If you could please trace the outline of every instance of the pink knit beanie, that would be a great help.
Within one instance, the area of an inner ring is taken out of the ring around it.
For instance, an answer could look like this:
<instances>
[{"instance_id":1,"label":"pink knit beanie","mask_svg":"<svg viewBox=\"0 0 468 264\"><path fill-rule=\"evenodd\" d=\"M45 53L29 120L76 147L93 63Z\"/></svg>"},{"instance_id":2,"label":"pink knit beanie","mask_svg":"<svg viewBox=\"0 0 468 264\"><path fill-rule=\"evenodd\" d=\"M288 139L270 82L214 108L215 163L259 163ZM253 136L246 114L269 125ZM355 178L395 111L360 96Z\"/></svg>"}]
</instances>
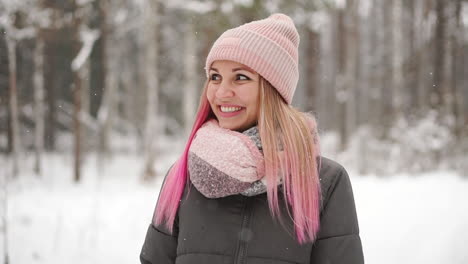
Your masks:
<instances>
[{"instance_id":1,"label":"pink knit beanie","mask_svg":"<svg viewBox=\"0 0 468 264\"><path fill-rule=\"evenodd\" d=\"M207 57L205 69L207 77L209 77L209 70L213 62L217 60L228 60L237 62L245 65L256 71L272 85L278 91L288 104L290 104L299 79L298 62L298 57L299 35L291 18L286 15L277 13L272 15L265 19L254 21L226 31L215 41Z\"/></svg>"}]
</instances>

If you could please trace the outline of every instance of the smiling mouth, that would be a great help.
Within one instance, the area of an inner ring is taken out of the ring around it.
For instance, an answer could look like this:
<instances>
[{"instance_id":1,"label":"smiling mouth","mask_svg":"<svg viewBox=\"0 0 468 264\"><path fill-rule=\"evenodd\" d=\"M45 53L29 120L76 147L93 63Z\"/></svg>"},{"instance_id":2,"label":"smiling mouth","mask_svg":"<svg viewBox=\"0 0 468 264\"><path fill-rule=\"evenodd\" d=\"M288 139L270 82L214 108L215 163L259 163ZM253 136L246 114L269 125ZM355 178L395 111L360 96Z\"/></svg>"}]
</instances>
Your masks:
<instances>
[{"instance_id":1,"label":"smiling mouth","mask_svg":"<svg viewBox=\"0 0 468 264\"><path fill-rule=\"evenodd\" d=\"M228 106L222 105L224 106L218 106L218 111L217 115L220 117L225 118L232 118L236 117L240 115L244 112L246 108L245 107L235 106Z\"/></svg>"},{"instance_id":2,"label":"smiling mouth","mask_svg":"<svg viewBox=\"0 0 468 264\"><path fill-rule=\"evenodd\" d=\"M226 113L230 113L237 112L243 109L243 107L236 107L228 106L230 107L224 106L220 106L219 108L221 112Z\"/></svg>"}]
</instances>

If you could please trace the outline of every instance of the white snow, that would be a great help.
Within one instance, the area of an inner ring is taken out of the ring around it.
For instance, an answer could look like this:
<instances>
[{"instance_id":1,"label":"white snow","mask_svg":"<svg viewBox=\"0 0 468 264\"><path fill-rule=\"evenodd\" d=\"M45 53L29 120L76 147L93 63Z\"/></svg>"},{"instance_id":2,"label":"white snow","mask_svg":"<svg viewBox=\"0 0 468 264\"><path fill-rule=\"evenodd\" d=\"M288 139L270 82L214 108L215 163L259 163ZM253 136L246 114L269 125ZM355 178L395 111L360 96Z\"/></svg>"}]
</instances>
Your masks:
<instances>
[{"instance_id":1,"label":"white snow","mask_svg":"<svg viewBox=\"0 0 468 264\"><path fill-rule=\"evenodd\" d=\"M141 183L139 179L143 159L135 156L118 155L105 167L106 171L98 172L95 156L89 153L84 161L84 179L79 185L72 182L72 156L61 154L48 154L44 160L44 177L38 180L32 173L33 156L22 157L22 173L19 178L8 183L8 246L10 254L10 263L20 264L39 263L53 264L58 263L112 263L116 264L139 263L138 257L159 191L161 178L152 183ZM443 171L418 176L400 175L383 179L372 176L358 176L353 171L348 170L352 180L366 264L416 263L433 264L457 264L468 263L468 202L468 181L452 173ZM157 164L158 174L163 175L173 161L170 157ZM7 171L6 157L2 156L0 161L2 184ZM3 246L4 236L0 233L0 258L4 258Z\"/></svg>"},{"instance_id":2,"label":"white snow","mask_svg":"<svg viewBox=\"0 0 468 264\"><path fill-rule=\"evenodd\" d=\"M351 171L353 187L366 263L374 264L409 263L442 264L447 263L468 264L468 252L466 248L468 241L468 178L462 178L452 173L440 171L417 176L401 175L384 179L371 176L363 177L357 177Z\"/></svg>"},{"instance_id":3,"label":"white snow","mask_svg":"<svg viewBox=\"0 0 468 264\"><path fill-rule=\"evenodd\" d=\"M204 14L212 11L216 8L216 4L212 1L204 1L192 0L188 1L184 0L185 1L177 0L172 0L174 1L169 1L164 5L169 8L179 8L199 14Z\"/></svg>"},{"instance_id":4,"label":"white snow","mask_svg":"<svg viewBox=\"0 0 468 264\"><path fill-rule=\"evenodd\" d=\"M78 71L86 61L90 55L92 51L95 41L99 38L100 34L99 30L93 29L95 30L92 30L85 28L80 31L80 38L83 43L82 47L79 52L77 56L73 60L71 66L72 64L72 70L74 71Z\"/></svg>"},{"instance_id":5,"label":"white snow","mask_svg":"<svg viewBox=\"0 0 468 264\"><path fill-rule=\"evenodd\" d=\"M462 23L466 28L468 25L468 3L466 2L462 2L461 5L462 3L461 18Z\"/></svg>"}]
</instances>

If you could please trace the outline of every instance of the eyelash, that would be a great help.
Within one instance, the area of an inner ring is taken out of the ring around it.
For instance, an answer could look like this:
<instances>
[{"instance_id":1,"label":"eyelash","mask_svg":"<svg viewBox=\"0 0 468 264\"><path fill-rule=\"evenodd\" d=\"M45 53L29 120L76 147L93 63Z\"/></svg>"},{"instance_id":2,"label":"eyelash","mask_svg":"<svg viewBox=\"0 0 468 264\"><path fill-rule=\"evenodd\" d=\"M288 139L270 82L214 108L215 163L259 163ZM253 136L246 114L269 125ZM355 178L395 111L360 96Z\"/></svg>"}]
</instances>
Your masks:
<instances>
[{"instance_id":1,"label":"eyelash","mask_svg":"<svg viewBox=\"0 0 468 264\"><path fill-rule=\"evenodd\" d=\"M240 77L244 77L246 78L242 80L236 79L237 80L242 81L251 80L250 78L243 74L238 74L237 73L236 78ZM213 73L215 74L211 74L210 79L212 81L216 81L218 80L212 78L220 76L219 74Z\"/></svg>"}]
</instances>

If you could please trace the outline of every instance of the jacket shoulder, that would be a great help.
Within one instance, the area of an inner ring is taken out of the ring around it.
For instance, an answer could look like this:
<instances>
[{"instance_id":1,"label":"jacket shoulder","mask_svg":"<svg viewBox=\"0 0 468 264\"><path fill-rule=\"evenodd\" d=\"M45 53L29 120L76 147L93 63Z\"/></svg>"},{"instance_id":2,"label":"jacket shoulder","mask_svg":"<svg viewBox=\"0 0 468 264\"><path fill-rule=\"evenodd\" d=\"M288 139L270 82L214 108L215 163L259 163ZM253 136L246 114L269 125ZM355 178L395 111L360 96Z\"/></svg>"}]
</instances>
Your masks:
<instances>
[{"instance_id":1,"label":"jacket shoulder","mask_svg":"<svg viewBox=\"0 0 468 264\"><path fill-rule=\"evenodd\" d=\"M320 228L317 239L312 250L310 263L333 263L364 264L364 259L361 241L359 233L359 227L352 187L349 175L342 165L332 160L322 157L319 176L322 190L322 203L320 215Z\"/></svg>"},{"instance_id":2,"label":"jacket shoulder","mask_svg":"<svg viewBox=\"0 0 468 264\"><path fill-rule=\"evenodd\" d=\"M343 166L339 163L329 158L322 156L320 158L321 163L320 164L320 176L328 176L331 174L335 175L346 171Z\"/></svg>"},{"instance_id":3,"label":"jacket shoulder","mask_svg":"<svg viewBox=\"0 0 468 264\"><path fill-rule=\"evenodd\" d=\"M343 178L347 178L349 177L344 167L339 163L333 160L326 157L321 156L320 159L319 176L321 188L322 197L323 205L321 206L325 206L331 193L338 182Z\"/></svg>"}]
</instances>

